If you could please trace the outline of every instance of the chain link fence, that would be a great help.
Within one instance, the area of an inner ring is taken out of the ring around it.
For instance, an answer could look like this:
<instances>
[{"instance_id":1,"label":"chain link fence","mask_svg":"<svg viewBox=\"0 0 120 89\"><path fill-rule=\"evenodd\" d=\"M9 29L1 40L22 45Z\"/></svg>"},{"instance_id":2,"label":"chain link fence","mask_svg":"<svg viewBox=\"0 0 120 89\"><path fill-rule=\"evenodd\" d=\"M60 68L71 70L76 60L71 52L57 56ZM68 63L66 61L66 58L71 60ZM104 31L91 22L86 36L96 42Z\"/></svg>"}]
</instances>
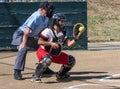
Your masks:
<instances>
[{"instance_id":1,"label":"chain link fence","mask_svg":"<svg viewBox=\"0 0 120 89\"><path fill-rule=\"evenodd\" d=\"M74 2L85 1L87 0L0 0L0 2L41 2L45 1L54 2Z\"/></svg>"},{"instance_id":2,"label":"chain link fence","mask_svg":"<svg viewBox=\"0 0 120 89\"><path fill-rule=\"evenodd\" d=\"M13 3L0 3L0 50L4 50L5 49L10 50L15 48L17 47L14 47L10 44L12 39L13 32L21 25L22 25L27 18L38 8L39 4L39 2L13 2L15 3L11 2ZM55 8L55 13L64 13L66 17L66 28L67 34L71 39L73 38L72 33L72 29L74 25L75 24L79 22L83 23L87 30L87 7L86 2L53 2L54 6L55 4L56 10ZM87 49L87 31L86 31L81 40L78 41L76 45L72 48L69 49ZM68 47L66 46L63 48L68 49Z\"/></svg>"}]
</instances>

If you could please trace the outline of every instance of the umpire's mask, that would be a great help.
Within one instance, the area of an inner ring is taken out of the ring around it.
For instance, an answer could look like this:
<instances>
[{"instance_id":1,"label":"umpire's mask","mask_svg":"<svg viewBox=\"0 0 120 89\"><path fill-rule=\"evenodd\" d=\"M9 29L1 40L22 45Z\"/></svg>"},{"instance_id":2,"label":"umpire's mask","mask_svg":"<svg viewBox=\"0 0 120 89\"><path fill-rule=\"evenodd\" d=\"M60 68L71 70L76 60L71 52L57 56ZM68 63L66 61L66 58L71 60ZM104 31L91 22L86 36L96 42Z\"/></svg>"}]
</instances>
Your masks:
<instances>
[{"instance_id":1,"label":"umpire's mask","mask_svg":"<svg viewBox=\"0 0 120 89\"><path fill-rule=\"evenodd\" d=\"M46 15L49 19L50 18L54 15L53 14L55 7L53 6L54 5L48 2L41 2L39 6L39 8L42 8L46 10Z\"/></svg>"}]
</instances>

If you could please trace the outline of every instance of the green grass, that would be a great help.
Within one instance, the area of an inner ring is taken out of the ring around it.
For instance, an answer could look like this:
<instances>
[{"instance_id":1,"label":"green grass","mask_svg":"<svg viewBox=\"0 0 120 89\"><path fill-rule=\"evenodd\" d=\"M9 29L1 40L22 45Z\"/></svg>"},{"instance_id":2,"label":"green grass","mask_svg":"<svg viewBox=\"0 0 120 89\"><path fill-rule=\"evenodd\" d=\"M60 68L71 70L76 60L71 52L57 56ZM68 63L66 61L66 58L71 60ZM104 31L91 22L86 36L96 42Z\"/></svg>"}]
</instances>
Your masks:
<instances>
[{"instance_id":1,"label":"green grass","mask_svg":"<svg viewBox=\"0 0 120 89\"><path fill-rule=\"evenodd\" d=\"M120 1L116 0L116 1L114 0L109 2L108 0L89 0L87 1L88 5L87 3L88 11L88 18L87 16L88 20L88 40L89 42L96 41L120 41L120 11L119 7Z\"/></svg>"}]
</instances>

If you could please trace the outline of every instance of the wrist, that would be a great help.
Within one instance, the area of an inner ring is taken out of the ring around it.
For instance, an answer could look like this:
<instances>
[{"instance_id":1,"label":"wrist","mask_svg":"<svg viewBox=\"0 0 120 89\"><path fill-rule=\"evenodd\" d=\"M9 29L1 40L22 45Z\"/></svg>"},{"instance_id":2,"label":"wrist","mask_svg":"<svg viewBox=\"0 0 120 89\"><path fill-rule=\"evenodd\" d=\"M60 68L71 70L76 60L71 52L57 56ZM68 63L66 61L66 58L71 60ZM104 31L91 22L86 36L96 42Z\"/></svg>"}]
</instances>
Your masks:
<instances>
[{"instance_id":1,"label":"wrist","mask_svg":"<svg viewBox=\"0 0 120 89\"><path fill-rule=\"evenodd\" d=\"M79 39L73 38L73 39L76 43L78 40Z\"/></svg>"}]
</instances>

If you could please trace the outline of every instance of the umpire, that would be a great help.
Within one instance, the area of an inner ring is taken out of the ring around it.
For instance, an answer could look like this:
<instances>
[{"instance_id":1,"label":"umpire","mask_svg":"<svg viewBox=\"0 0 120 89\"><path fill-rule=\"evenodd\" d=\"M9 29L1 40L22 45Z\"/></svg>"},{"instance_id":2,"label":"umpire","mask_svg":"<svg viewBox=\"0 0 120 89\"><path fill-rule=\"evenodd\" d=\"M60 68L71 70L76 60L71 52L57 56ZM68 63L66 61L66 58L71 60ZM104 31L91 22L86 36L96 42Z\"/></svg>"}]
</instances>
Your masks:
<instances>
[{"instance_id":1,"label":"umpire","mask_svg":"<svg viewBox=\"0 0 120 89\"><path fill-rule=\"evenodd\" d=\"M36 49L38 48L37 39L34 38L36 35L37 37L40 31L48 26L48 22L51 17L52 17L54 9L54 7L51 3L47 2L41 2L39 6L39 9L32 14L25 22L25 23L18 28L14 33L13 35L13 39L11 43L13 45L17 46L18 52L15 62L14 69L14 79L18 80L22 80L22 76L21 71L24 71L26 58L27 50L28 50L27 47L30 47ZM53 71L48 68L47 68L45 72L46 73L50 73L48 74L54 73Z\"/></svg>"}]
</instances>

